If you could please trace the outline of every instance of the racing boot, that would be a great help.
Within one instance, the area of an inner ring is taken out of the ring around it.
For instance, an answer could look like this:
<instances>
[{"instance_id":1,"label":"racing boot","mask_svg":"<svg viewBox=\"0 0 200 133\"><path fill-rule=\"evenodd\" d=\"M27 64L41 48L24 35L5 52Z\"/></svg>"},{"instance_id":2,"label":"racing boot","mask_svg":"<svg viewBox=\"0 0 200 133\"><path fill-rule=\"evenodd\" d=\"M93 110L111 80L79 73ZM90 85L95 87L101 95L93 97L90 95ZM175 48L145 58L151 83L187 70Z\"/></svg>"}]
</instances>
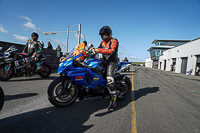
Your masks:
<instances>
[{"instance_id":1,"label":"racing boot","mask_svg":"<svg viewBox=\"0 0 200 133\"><path fill-rule=\"evenodd\" d=\"M109 111L114 111L114 110L116 107L116 103L117 95L111 95L110 98L110 104L108 108Z\"/></svg>"}]
</instances>

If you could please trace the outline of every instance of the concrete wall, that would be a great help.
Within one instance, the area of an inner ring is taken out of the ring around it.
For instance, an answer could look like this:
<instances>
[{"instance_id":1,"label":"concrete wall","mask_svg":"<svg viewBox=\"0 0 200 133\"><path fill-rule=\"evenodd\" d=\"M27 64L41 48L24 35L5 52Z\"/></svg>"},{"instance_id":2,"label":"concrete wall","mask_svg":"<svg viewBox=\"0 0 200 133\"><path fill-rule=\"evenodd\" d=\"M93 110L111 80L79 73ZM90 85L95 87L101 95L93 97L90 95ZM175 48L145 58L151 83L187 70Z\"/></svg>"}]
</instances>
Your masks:
<instances>
[{"instance_id":1,"label":"concrete wall","mask_svg":"<svg viewBox=\"0 0 200 133\"><path fill-rule=\"evenodd\" d=\"M185 44L168 50L164 51L162 56L160 56L159 60L159 64L158 68L160 68L160 63L162 64L161 66L161 70L164 70L164 61L166 61L166 71L170 71L171 70L171 66L173 62L173 60L171 59L175 58L176 60L176 66L175 73L181 73L182 62L183 58L187 58L187 66L186 71L189 72L192 68L193 70L191 74L191 75L195 75L196 66L197 62L197 56L200 55L200 38L195 40L194 40ZM188 74L187 72L186 74Z\"/></svg>"},{"instance_id":2,"label":"concrete wall","mask_svg":"<svg viewBox=\"0 0 200 133\"><path fill-rule=\"evenodd\" d=\"M53 68L57 68L59 64L59 61L60 57L57 57L57 51L55 50L51 50L44 48L43 49L41 53L43 55L49 55L45 61L44 62L48 64ZM0 41L0 47L2 47L2 50L1 48L0 53L2 53L6 50L11 46L13 45L19 50L16 52L20 53L22 52L25 46L25 45L13 43L6 42ZM62 57L62 53L61 51L61 55Z\"/></svg>"}]
</instances>

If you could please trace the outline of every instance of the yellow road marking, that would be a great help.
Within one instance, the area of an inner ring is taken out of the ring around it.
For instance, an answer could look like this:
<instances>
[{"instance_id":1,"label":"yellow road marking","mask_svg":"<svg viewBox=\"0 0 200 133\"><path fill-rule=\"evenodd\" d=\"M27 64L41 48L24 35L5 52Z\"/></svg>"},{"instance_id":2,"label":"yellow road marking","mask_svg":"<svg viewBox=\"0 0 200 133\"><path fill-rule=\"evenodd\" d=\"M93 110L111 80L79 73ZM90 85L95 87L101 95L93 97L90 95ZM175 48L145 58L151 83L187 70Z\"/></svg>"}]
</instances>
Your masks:
<instances>
[{"instance_id":1,"label":"yellow road marking","mask_svg":"<svg viewBox=\"0 0 200 133\"><path fill-rule=\"evenodd\" d=\"M137 133L136 120L136 114L135 103L135 99L130 99L133 100L131 103L132 114L131 119L131 133ZM132 94L134 90L133 74L133 66L132 68Z\"/></svg>"}]
</instances>

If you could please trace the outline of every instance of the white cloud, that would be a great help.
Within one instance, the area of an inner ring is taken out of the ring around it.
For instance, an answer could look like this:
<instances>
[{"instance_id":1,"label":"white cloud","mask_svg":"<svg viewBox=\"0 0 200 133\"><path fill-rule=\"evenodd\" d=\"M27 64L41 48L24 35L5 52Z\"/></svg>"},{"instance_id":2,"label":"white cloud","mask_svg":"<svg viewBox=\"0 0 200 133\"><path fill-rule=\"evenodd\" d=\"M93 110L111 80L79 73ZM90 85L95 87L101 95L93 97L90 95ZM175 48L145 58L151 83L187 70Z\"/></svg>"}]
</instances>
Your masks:
<instances>
[{"instance_id":1,"label":"white cloud","mask_svg":"<svg viewBox=\"0 0 200 133\"><path fill-rule=\"evenodd\" d=\"M135 59L136 59L138 58L134 56L130 56L130 58Z\"/></svg>"},{"instance_id":2,"label":"white cloud","mask_svg":"<svg viewBox=\"0 0 200 133\"><path fill-rule=\"evenodd\" d=\"M29 18L25 16L20 16L20 18L27 20L31 22L33 21Z\"/></svg>"},{"instance_id":3,"label":"white cloud","mask_svg":"<svg viewBox=\"0 0 200 133\"><path fill-rule=\"evenodd\" d=\"M62 42L57 39L52 39L52 40L55 44L62 45L66 45L66 42Z\"/></svg>"},{"instance_id":4,"label":"white cloud","mask_svg":"<svg viewBox=\"0 0 200 133\"><path fill-rule=\"evenodd\" d=\"M32 29L37 30L37 26L36 28L35 24L33 24L33 23L28 21L27 23L23 24L23 26L25 26L28 30L29 28Z\"/></svg>"},{"instance_id":5,"label":"white cloud","mask_svg":"<svg viewBox=\"0 0 200 133\"><path fill-rule=\"evenodd\" d=\"M0 26L0 32L1 32L5 34L9 34L9 31L4 29L3 25L1 23Z\"/></svg>"},{"instance_id":6,"label":"white cloud","mask_svg":"<svg viewBox=\"0 0 200 133\"><path fill-rule=\"evenodd\" d=\"M126 54L123 52L119 52L119 54Z\"/></svg>"},{"instance_id":7,"label":"white cloud","mask_svg":"<svg viewBox=\"0 0 200 133\"><path fill-rule=\"evenodd\" d=\"M78 33L76 33L74 34L75 38L78 38ZM81 39L84 40L84 36L81 32Z\"/></svg>"},{"instance_id":8,"label":"white cloud","mask_svg":"<svg viewBox=\"0 0 200 133\"><path fill-rule=\"evenodd\" d=\"M41 32L43 30L41 28L37 27L29 17L23 16L18 16L22 19L28 20L27 21L27 22L23 24L25 32L26 31L29 29L32 29L37 32Z\"/></svg>"},{"instance_id":9,"label":"white cloud","mask_svg":"<svg viewBox=\"0 0 200 133\"><path fill-rule=\"evenodd\" d=\"M13 34L13 38L16 40L26 42L29 38L28 37L19 35Z\"/></svg>"},{"instance_id":10,"label":"white cloud","mask_svg":"<svg viewBox=\"0 0 200 133\"><path fill-rule=\"evenodd\" d=\"M126 50L126 47L122 45L119 45L120 49L124 50L122 51Z\"/></svg>"}]
</instances>

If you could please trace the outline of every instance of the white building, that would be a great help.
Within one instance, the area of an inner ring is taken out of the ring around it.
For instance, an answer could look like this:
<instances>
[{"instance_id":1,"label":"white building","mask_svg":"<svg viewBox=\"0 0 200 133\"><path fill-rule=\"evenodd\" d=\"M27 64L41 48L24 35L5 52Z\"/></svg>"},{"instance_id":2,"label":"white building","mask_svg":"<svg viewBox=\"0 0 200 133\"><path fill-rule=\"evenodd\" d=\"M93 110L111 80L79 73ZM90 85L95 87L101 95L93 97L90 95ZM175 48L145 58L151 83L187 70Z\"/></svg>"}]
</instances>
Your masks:
<instances>
[{"instance_id":1,"label":"white building","mask_svg":"<svg viewBox=\"0 0 200 133\"><path fill-rule=\"evenodd\" d=\"M145 61L145 67L147 67L152 68L153 64L153 60L150 59L152 58L147 58Z\"/></svg>"},{"instance_id":2,"label":"white building","mask_svg":"<svg viewBox=\"0 0 200 133\"><path fill-rule=\"evenodd\" d=\"M151 59L153 63L151 67L152 68L158 69L158 62L159 56L162 56L163 55L163 51L179 46L191 41L192 40L159 40L157 39L153 41L152 44L156 45L152 47L147 50L148 51L150 52Z\"/></svg>"},{"instance_id":3,"label":"white building","mask_svg":"<svg viewBox=\"0 0 200 133\"><path fill-rule=\"evenodd\" d=\"M175 73L182 73L188 75L198 75L199 71L198 72L198 68L200 68L200 38L196 38L198 39L192 40L192 41L176 47L168 50L164 51L162 56L159 57L158 69L164 70L167 71L175 71Z\"/></svg>"}]
</instances>

